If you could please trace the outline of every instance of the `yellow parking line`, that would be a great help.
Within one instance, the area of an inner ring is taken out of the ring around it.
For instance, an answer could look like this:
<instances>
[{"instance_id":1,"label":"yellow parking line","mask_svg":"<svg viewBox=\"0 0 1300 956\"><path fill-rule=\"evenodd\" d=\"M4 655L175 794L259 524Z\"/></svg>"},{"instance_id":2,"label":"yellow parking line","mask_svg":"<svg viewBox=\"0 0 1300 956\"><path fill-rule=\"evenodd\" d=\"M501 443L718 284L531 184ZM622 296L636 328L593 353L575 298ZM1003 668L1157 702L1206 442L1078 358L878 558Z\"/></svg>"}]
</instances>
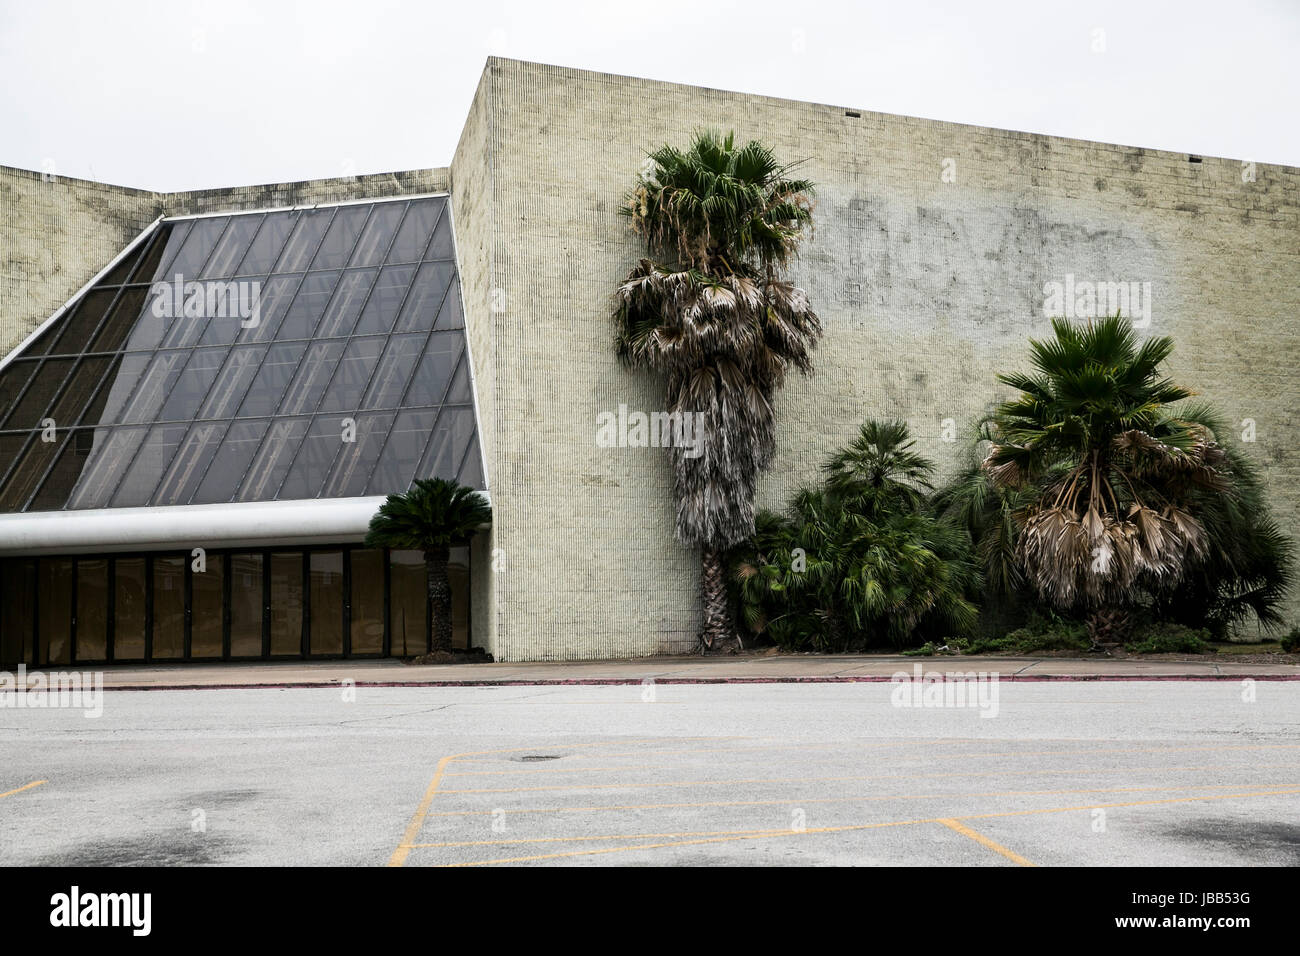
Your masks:
<instances>
[{"instance_id":1,"label":"yellow parking line","mask_svg":"<svg viewBox=\"0 0 1300 956\"><path fill-rule=\"evenodd\" d=\"M1161 805L1173 803L1266 796L1300 794L1300 788L1230 794L1102 804L963 816L959 818L931 818L901 821L749 834L662 843L537 855L531 856L445 864L447 866L476 866L513 863L677 846L684 846L747 840L805 836L809 834L836 833L929 823L942 823L950 819L966 820L1091 810L1096 809Z\"/></svg>"},{"instance_id":2,"label":"yellow parking line","mask_svg":"<svg viewBox=\"0 0 1300 956\"><path fill-rule=\"evenodd\" d=\"M1037 865L956 820L948 818L937 821L941 824L975 841L983 846L1021 866L1032 867Z\"/></svg>"},{"instance_id":3,"label":"yellow parking line","mask_svg":"<svg viewBox=\"0 0 1300 956\"><path fill-rule=\"evenodd\" d=\"M36 787L47 783L47 780L38 780L0 794L0 798L7 797Z\"/></svg>"},{"instance_id":4,"label":"yellow parking line","mask_svg":"<svg viewBox=\"0 0 1300 956\"><path fill-rule=\"evenodd\" d=\"M618 840L627 840L708 836L765 834L783 832L771 829L749 829L749 830L624 834L525 838L412 844L410 848L455 848L462 847L512 845L543 843L561 843Z\"/></svg>"}]
</instances>

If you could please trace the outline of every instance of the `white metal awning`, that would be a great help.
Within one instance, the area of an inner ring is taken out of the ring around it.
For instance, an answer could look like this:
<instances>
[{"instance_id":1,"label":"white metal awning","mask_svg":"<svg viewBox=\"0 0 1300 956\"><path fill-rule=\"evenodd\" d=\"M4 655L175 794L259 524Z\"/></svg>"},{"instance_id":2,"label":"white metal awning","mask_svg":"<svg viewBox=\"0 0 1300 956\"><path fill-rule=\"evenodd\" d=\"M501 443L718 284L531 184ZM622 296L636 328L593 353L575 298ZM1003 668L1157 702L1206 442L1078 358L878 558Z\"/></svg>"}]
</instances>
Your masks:
<instances>
[{"instance_id":1,"label":"white metal awning","mask_svg":"<svg viewBox=\"0 0 1300 956\"><path fill-rule=\"evenodd\" d=\"M0 555L6 556L237 547L255 548L338 543L360 543L385 496L370 497L104 509L0 515Z\"/></svg>"}]
</instances>

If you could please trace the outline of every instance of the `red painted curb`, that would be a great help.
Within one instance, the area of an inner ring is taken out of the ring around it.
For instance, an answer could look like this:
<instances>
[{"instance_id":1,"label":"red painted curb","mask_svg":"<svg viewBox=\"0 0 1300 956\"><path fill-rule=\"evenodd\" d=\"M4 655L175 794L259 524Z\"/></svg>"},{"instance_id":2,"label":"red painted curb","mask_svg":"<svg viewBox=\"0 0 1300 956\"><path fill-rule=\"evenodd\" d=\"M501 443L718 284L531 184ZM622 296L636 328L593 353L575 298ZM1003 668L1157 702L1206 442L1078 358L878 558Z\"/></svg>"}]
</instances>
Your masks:
<instances>
[{"instance_id":1,"label":"red painted curb","mask_svg":"<svg viewBox=\"0 0 1300 956\"><path fill-rule=\"evenodd\" d=\"M439 687L598 686L640 686L646 683L658 685L849 683L893 683L893 676L864 675L858 676L683 678L604 678L390 681L355 681L352 687ZM994 671L984 671L979 673L998 673L998 682L1190 682L1255 680L1260 681L1300 681L1300 675L1253 675L1249 674L1225 675L1004 675ZM105 686L104 691L225 690L252 689L333 689L343 685L338 681L325 682L288 682L245 684L201 684ZM939 670L926 673L947 673ZM950 673L970 673L955 670Z\"/></svg>"}]
</instances>

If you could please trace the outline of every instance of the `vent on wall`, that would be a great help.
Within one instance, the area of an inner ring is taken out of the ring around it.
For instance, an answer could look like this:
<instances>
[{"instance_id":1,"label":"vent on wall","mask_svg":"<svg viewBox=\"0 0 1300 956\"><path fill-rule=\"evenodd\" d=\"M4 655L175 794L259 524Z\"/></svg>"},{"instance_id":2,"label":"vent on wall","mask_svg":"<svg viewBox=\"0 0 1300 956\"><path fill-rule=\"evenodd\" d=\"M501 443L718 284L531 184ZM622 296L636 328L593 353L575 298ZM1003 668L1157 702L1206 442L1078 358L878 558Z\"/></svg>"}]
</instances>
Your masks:
<instances>
[{"instance_id":1,"label":"vent on wall","mask_svg":"<svg viewBox=\"0 0 1300 956\"><path fill-rule=\"evenodd\" d=\"M1198 164L1202 163L1202 157L1194 155L1188 155L1188 162Z\"/></svg>"},{"instance_id":2,"label":"vent on wall","mask_svg":"<svg viewBox=\"0 0 1300 956\"><path fill-rule=\"evenodd\" d=\"M857 111L846 110L844 114L848 117L857 118L861 118L861 113Z\"/></svg>"}]
</instances>

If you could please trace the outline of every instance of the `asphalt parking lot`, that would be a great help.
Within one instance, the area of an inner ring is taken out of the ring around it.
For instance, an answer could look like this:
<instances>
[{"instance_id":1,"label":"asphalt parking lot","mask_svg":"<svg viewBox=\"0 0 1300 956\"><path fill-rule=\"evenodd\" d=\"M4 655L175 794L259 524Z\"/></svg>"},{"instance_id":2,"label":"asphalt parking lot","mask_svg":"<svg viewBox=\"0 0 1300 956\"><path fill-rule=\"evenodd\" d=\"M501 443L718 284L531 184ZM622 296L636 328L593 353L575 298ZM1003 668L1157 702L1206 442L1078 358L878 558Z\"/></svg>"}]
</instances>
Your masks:
<instances>
[{"instance_id":1,"label":"asphalt parking lot","mask_svg":"<svg viewBox=\"0 0 1300 956\"><path fill-rule=\"evenodd\" d=\"M974 707L900 707L885 683L499 687L383 687L109 692L97 720L74 710L0 710L0 863L7 865L663 865L895 864L949 866L1300 865L1300 689L1294 681L1126 681L1002 684L995 716Z\"/></svg>"}]
</instances>

